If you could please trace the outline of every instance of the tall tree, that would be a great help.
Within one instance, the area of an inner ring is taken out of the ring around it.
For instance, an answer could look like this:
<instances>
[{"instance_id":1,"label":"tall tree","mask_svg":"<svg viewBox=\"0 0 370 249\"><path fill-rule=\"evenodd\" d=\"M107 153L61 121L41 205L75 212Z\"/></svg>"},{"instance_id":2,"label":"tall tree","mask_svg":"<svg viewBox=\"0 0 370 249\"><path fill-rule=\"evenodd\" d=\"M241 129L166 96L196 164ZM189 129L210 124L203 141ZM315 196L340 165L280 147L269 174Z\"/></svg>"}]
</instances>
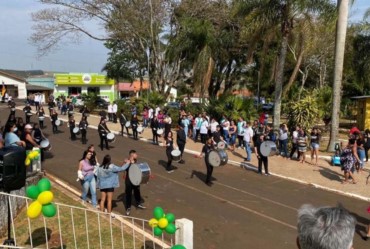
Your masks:
<instances>
[{"instance_id":1,"label":"tall tree","mask_svg":"<svg viewBox=\"0 0 370 249\"><path fill-rule=\"evenodd\" d=\"M343 65L344 61L345 47L347 28L348 22L349 0L338 0L337 4L338 8L338 15L336 36L335 55L334 75L333 82L333 91L332 112L331 121L330 140L328 145L327 150L333 152L335 149L335 143L338 142L338 133L340 113L341 95L342 83Z\"/></svg>"}]
</instances>

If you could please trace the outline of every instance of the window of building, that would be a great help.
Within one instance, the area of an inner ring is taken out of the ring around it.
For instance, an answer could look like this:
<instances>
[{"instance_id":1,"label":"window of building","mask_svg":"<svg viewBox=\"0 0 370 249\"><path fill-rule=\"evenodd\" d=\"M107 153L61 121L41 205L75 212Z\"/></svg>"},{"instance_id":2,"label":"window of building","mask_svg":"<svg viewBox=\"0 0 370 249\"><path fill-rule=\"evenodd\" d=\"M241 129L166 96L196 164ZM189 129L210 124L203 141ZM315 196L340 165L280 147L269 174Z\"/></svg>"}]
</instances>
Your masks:
<instances>
[{"instance_id":1,"label":"window of building","mask_svg":"<svg viewBox=\"0 0 370 249\"><path fill-rule=\"evenodd\" d=\"M87 91L88 94L93 93L97 95L101 94L100 93L100 88L98 87L89 87L88 86Z\"/></svg>"},{"instance_id":2,"label":"window of building","mask_svg":"<svg viewBox=\"0 0 370 249\"><path fill-rule=\"evenodd\" d=\"M80 95L82 91L81 87L68 87L68 96L75 95Z\"/></svg>"}]
</instances>

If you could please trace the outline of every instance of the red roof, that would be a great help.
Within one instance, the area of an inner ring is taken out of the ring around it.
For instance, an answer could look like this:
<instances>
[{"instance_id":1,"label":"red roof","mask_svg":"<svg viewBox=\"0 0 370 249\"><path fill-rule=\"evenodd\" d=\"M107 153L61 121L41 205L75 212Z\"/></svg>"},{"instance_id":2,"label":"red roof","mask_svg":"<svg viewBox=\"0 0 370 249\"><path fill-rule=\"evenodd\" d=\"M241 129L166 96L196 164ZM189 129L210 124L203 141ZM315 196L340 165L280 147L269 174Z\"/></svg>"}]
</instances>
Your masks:
<instances>
[{"instance_id":1,"label":"red roof","mask_svg":"<svg viewBox=\"0 0 370 249\"><path fill-rule=\"evenodd\" d=\"M140 81L135 81L131 83L127 83L121 82L123 83L118 83L118 91L127 91L125 92L139 91L141 86ZM150 85L148 81L143 81L142 86L142 90L149 89L149 87Z\"/></svg>"}]
</instances>

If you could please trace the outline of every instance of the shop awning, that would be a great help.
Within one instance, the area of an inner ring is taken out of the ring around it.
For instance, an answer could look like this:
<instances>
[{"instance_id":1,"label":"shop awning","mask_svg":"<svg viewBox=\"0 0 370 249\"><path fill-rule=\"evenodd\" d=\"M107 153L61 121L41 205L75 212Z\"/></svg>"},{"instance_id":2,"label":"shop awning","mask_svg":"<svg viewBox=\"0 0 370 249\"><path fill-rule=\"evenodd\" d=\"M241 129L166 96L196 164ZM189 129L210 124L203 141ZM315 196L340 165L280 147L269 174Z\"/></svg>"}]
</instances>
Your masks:
<instances>
[{"instance_id":1,"label":"shop awning","mask_svg":"<svg viewBox=\"0 0 370 249\"><path fill-rule=\"evenodd\" d=\"M42 86L27 84L26 85L26 90L33 91L51 91L54 89L46 87Z\"/></svg>"}]
</instances>

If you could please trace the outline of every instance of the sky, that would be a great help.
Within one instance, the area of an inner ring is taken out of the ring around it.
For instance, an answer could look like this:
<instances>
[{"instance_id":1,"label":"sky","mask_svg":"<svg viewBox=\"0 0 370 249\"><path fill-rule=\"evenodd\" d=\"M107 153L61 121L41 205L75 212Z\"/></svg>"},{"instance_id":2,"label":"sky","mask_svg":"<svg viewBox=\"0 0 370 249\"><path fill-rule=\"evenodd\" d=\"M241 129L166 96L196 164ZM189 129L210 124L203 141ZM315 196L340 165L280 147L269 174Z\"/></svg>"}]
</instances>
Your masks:
<instances>
[{"instance_id":1,"label":"sky","mask_svg":"<svg viewBox=\"0 0 370 249\"><path fill-rule=\"evenodd\" d=\"M41 58L37 57L37 50L35 46L30 43L29 38L32 32L32 26L31 13L44 8L48 6L40 4L37 0L0 0L0 69L28 70L35 70L40 69L46 71L73 72L96 73L101 73L102 68L106 62L108 50L104 46L102 42L85 37L82 38L79 44L64 43L60 45L59 49ZM350 22L357 22L362 20L363 14L366 9L370 8L370 0L355 0L350 13ZM98 24L90 23L89 28L99 29Z\"/></svg>"}]
</instances>

